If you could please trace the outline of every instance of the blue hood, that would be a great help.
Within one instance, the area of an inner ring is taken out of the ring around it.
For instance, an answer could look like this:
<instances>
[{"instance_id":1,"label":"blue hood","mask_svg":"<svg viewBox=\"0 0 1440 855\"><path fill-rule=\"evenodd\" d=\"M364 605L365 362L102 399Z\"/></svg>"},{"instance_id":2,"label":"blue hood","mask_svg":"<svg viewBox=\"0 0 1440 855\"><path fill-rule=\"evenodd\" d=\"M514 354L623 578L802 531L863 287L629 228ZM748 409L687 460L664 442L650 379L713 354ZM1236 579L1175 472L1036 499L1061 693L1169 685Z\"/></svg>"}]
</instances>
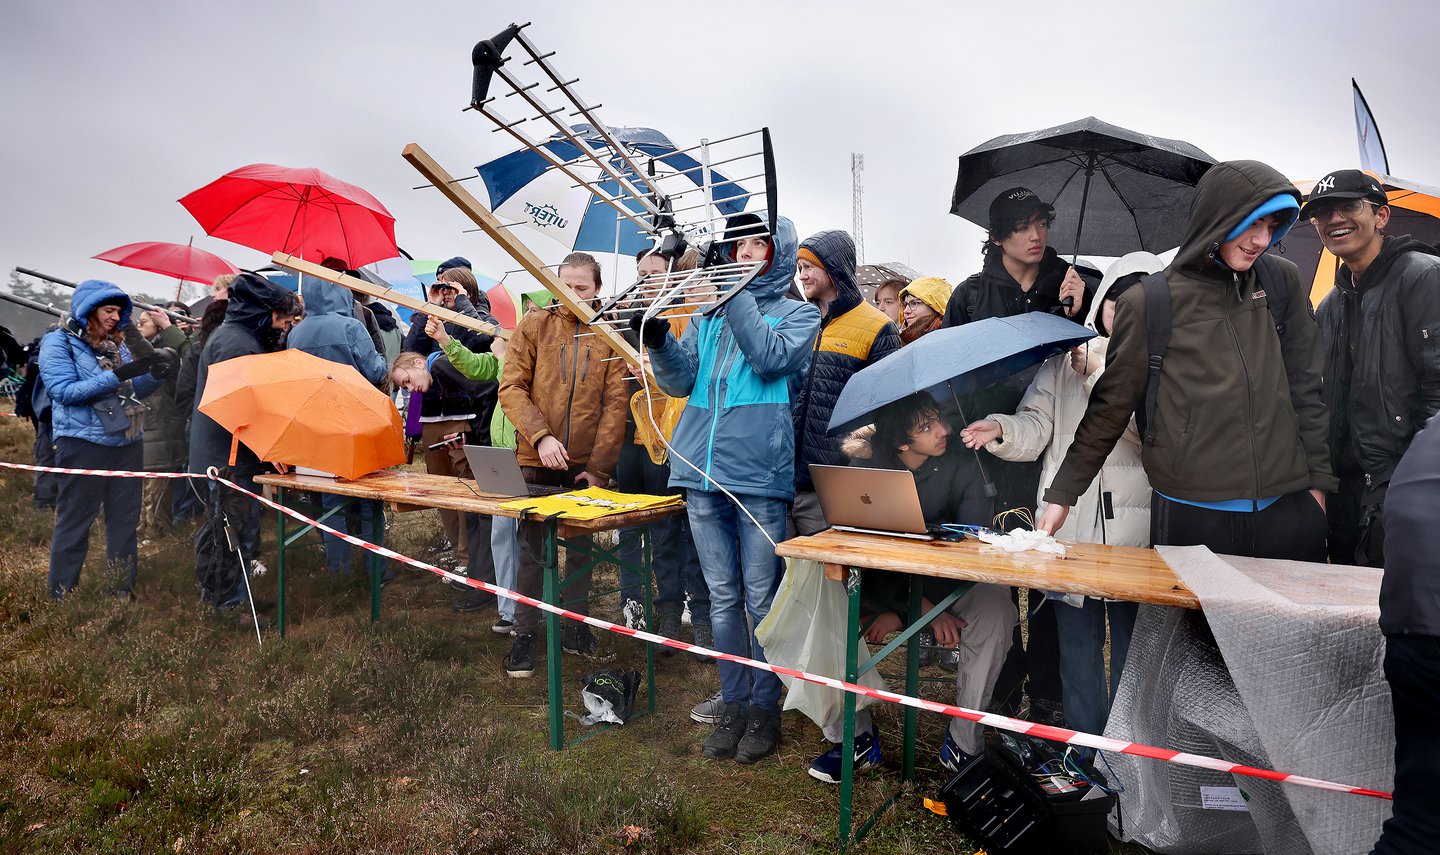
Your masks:
<instances>
[{"instance_id":1,"label":"blue hood","mask_svg":"<svg viewBox=\"0 0 1440 855\"><path fill-rule=\"evenodd\" d=\"M354 317L354 296L350 290L325 280L314 277L307 277L302 284L302 295L307 316L327 315L340 315L346 317Z\"/></svg>"},{"instance_id":2,"label":"blue hood","mask_svg":"<svg viewBox=\"0 0 1440 855\"><path fill-rule=\"evenodd\" d=\"M746 289L750 291L758 298L767 296L782 297L789 292L795 275L798 255L798 239L796 229L789 218L780 215L777 219L776 231L772 238L772 258L769 267L747 284Z\"/></svg>"},{"instance_id":3,"label":"blue hood","mask_svg":"<svg viewBox=\"0 0 1440 855\"><path fill-rule=\"evenodd\" d=\"M133 306L131 299L118 285L107 281L95 279L88 279L79 283L75 288L71 304L71 314L76 324L82 329L86 327L89 315L99 304L119 298L123 301L121 316L117 328L123 328L130 323Z\"/></svg>"}]
</instances>

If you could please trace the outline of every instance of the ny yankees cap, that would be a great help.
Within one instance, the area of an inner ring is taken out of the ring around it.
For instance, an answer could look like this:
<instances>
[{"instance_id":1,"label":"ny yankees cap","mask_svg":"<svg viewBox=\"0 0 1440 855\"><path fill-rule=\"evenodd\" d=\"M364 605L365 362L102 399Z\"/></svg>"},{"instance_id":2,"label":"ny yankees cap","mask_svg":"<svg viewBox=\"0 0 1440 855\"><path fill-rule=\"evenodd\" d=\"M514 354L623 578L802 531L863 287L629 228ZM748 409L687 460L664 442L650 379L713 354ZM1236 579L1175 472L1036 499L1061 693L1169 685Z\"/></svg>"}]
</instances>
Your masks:
<instances>
[{"instance_id":1,"label":"ny yankees cap","mask_svg":"<svg viewBox=\"0 0 1440 855\"><path fill-rule=\"evenodd\" d=\"M1312 216L1316 207L1327 206L1342 200L1364 199L1379 205L1388 204L1388 196L1378 180L1362 171L1353 169L1332 171L1316 183L1299 215L1301 219L1307 219Z\"/></svg>"}]
</instances>

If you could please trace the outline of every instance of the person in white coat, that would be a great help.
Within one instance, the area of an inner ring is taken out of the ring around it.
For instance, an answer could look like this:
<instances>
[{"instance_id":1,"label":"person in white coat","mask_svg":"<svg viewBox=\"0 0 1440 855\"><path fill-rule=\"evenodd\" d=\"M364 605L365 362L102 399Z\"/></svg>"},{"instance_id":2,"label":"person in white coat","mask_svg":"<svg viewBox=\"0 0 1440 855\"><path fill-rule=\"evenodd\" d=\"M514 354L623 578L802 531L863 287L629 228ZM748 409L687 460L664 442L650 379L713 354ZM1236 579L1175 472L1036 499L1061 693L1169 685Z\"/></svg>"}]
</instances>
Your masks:
<instances>
[{"instance_id":1,"label":"person in white coat","mask_svg":"<svg viewBox=\"0 0 1440 855\"><path fill-rule=\"evenodd\" d=\"M1035 377L1014 414L991 414L962 430L961 439L969 448L981 448L1006 461L1031 461L1043 456L1041 484L1048 484L1059 467L1084 414L1091 391L1104 370L1106 344L1119 294L1148 274L1162 270L1165 264L1154 254L1136 251L1119 259L1108 269L1096 294L1085 324L1100 335L1046 362ZM1128 650L1137 609L1133 603L1084 599L1078 608L1060 600L1054 605L1061 643L1060 665L1067 722L1074 729L1097 734L1103 731ZM1083 495L1056 536L1060 540L1143 547L1149 545L1150 488L1141 461L1141 440L1133 421L1087 492ZM1110 630L1110 671L1107 684L1104 654L1107 618ZM1043 512L1043 498L1036 505Z\"/></svg>"}]
</instances>

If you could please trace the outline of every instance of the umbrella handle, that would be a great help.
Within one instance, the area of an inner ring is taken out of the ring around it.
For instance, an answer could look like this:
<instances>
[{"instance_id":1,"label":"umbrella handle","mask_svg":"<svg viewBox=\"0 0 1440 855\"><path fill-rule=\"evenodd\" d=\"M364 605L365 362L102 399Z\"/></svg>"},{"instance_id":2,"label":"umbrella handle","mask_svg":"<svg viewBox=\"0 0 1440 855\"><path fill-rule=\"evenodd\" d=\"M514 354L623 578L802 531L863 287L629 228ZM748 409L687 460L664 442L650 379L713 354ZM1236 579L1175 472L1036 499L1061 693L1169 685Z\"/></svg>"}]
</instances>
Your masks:
<instances>
[{"instance_id":1,"label":"umbrella handle","mask_svg":"<svg viewBox=\"0 0 1440 855\"><path fill-rule=\"evenodd\" d=\"M242 424L236 428L232 435L232 439L229 456L228 464L232 469L236 466L240 432L248 427L248 424Z\"/></svg>"}]
</instances>

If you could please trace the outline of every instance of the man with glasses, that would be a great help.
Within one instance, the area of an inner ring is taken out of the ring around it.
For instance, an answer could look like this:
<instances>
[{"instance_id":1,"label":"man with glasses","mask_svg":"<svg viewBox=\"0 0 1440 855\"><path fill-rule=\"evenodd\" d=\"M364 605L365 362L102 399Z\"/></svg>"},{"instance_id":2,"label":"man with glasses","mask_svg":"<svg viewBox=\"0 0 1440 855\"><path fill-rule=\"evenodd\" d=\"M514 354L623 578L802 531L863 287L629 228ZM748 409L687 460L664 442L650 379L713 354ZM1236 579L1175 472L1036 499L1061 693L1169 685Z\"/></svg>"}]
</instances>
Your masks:
<instances>
[{"instance_id":1,"label":"man with glasses","mask_svg":"<svg viewBox=\"0 0 1440 855\"><path fill-rule=\"evenodd\" d=\"M1440 255L1435 248L1407 236L1384 236L1390 213L1387 196L1378 180L1363 172L1351 169L1332 172L1317 183L1299 216L1312 222L1323 245L1341 261L1335 277L1335 289L1322 300L1317 315L1325 348L1324 397L1330 417L1329 446L1341 490L1328 505L1330 560L1337 563L1383 567L1383 506L1391 475L1414 436L1440 407Z\"/></svg>"}]
</instances>

